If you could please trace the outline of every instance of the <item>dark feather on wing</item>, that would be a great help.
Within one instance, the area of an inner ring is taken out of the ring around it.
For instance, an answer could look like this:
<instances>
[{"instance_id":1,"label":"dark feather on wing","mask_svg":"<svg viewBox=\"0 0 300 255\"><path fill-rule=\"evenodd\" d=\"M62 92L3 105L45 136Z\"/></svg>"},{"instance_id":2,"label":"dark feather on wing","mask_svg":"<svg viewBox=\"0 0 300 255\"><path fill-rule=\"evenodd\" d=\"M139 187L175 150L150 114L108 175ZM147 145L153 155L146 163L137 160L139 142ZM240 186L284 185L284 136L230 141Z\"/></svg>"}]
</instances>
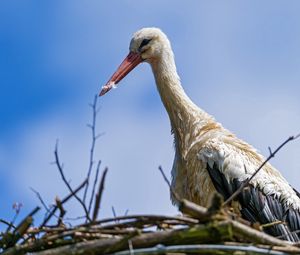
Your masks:
<instances>
[{"instance_id":1,"label":"dark feather on wing","mask_svg":"<svg viewBox=\"0 0 300 255\"><path fill-rule=\"evenodd\" d=\"M238 195L236 199L241 206L241 213L243 218L253 223L258 222L263 225L265 224L274 223L264 228L264 231L269 234L279 238L294 242L300 241L300 233L297 232L300 230L300 212L286 205L276 197L273 195L264 194L261 189L250 184ZM226 201L242 184L243 182L237 179L227 180L224 174L219 169L215 163L212 168L207 163L207 170L216 190L223 196Z\"/></svg>"}]
</instances>

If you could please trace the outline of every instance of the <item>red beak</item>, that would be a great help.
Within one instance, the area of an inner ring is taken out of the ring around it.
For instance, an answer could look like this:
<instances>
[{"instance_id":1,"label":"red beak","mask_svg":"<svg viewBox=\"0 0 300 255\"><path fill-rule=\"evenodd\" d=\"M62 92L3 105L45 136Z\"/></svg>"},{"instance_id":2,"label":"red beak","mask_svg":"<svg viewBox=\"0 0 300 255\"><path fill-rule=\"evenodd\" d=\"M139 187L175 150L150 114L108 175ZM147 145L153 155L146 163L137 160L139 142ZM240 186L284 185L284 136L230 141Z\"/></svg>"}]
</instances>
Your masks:
<instances>
[{"instance_id":1,"label":"red beak","mask_svg":"<svg viewBox=\"0 0 300 255\"><path fill-rule=\"evenodd\" d=\"M139 53L130 52L120 65L117 70L112 76L108 82L103 86L99 96L103 96L105 94L114 87L120 81L132 70L140 63L143 61Z\"/></svg>"}]
</instances>

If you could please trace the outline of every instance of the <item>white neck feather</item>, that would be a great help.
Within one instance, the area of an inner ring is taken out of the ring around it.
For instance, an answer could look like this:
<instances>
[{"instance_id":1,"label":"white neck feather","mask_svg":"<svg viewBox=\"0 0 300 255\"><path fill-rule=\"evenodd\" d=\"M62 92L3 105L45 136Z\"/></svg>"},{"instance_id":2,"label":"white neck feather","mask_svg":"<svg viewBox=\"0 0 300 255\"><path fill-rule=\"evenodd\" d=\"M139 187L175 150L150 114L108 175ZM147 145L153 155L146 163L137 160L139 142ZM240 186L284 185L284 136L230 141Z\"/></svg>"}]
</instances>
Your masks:
<instances>
[{"instance_id":1,"label":"white neck feather","mask_svg":"<svg viewBox=\"0 0 300 255\"><path fill-rule=\"evenodd\" d=\"M163 103L168 113L175 138L175 144L176 150L179 150L179 155L186 156L195 142L195 134L201 135L201 130L205 129L204 127L211 124L215 127L216 124L214 118L198 107L194 104L184 91L181 85L180 79L177 73L173 53L169 47L169 50L165 50L161 57L155 61L151 62L152 69L154 74L158 90L160 94Z\"/></svg>"},{"instance_id":2,"label":"white neck feather","mask_svg":"<svg viewBox=\"0 0 300 255\"><path fill-rule=\"evenodd\" d=\"M179 127L186 128L190 128L196 120L200 124L201 122L205 123L214 119L204 111L195 105L187 95L181 85L180 79L177 73L174 57L173 53L171 49L166 49L162 54L161 58L157 59L151 63L152 68L155 78L158 90L160 94L163 103L169 115L170 120L173 128ZM189 131L187 130L181 130L184 131Z\"/></svg>"}]
</instances>

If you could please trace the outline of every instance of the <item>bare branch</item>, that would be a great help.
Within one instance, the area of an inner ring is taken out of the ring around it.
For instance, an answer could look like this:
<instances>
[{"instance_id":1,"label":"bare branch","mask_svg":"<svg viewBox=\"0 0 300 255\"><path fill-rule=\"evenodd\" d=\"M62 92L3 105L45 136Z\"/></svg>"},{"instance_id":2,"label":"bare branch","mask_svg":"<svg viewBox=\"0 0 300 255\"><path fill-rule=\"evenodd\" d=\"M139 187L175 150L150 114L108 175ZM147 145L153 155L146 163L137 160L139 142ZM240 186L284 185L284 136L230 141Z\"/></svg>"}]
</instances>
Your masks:
<instances>
[{"instance_id":1,"label":"bare branch","mask_svg":"<svg viewBox=\"0 0 300 255\"><path fill-rule=\"evenodd\" d=\"M87 220L91 221L88 213L88 211L85 204L74 192L66 178L64 174L62 166L59 160L58 151L58 143L56 143L54 154L55 156L55 162L60 174L63 181L69 190L73 195L76 199L81 205L86 215ZM86 182L86 186L87 184L89 182Z\"/></svg>"},{"instance_id":2,"label":"bare branch","mask_svg":"<svg viewBox=\"0 0 300 255\"><path fill-rule=\"evenodd\" d=\"M95 178L94 181L93 185L92 192L90 199L88 210L89 215L91 210L93 200L94 198L96 185L98 180L99 171L100 169L101 161L99 160L97 165Z\"/></svg>"},{"instance_id":3,"label":"bare branch","mask_svg":"<svg viewBox=\"0 0 300 255\"><path fill-rule=\"evenodd\" d=\"M96 95L95 94L94 101L92 104L89 104L92 109L92 122L91 124L87 124L88 127L91 128L92 136L92 141L90 151L90 156L88 169L87 174L87 184L84 191L83 199L83 203L85 203L88 190L89 186L90 176L93 168L94 162L94 152L97 138L96 135L96 130L95 132L96 126L97 108L97 102L98 96Z\"/></svg>"},{"instance_id":4,"label":"bare branch","mask_svg":"<svg viewBox=\"0 0 300 255\"><path fill-rule=\"evenodd\" d=\"M111 210L112 208L113 217L116 218L117 218L117 214L113 205L112 207Z\"/></svg>"},{"instance_id":5,"label":"bare branch","mask_svg":"<svg viewBox=\"0 0 300 255\"><path fill-rule=\"evenodd\" d=\"M107 223L119 221L130 221L128 222L134 221L138 222L139 221L144 221L148 220L152 222L156 222L160 220L172 220L188 224L197 224L199 221L195 219L183 216L174 216L156 215L150 215L144 214L140 215L135 215L121 216L117 216L112 218L108 218L92 222L95 224L101 225ZM84 224L77 226L80 227L86 227L91 225L91 223L87 223L89 224ZM114 226L114 223L110 225Z\"/></svg>"},{"instance_id":6,"label":"bare branch","mask_svg":"<svg viewBox=\"0 0 300 255\"><path fill-rule=\"evenodd\" d=\"M166 176L161 166L158 167L158 168L162 175L170 190L173 197L179 202L182 200L174 190L171 185L170 182Z\"/></svg>"},{"instance_id":7,"label":"bare branch","mask_svg":"<svg viewBox=\"0 0 300 255\"><path fill-rule=\"evenodd\" d=\"M40 209L40 207L37 207L33 209L15 228L12 234L11 238L9 238L8 242L6 245L6 247L10 247L16 244L26 233L33 221L33 215L37 213ZM8 231L6 231L6 235L8 235Z\"/></svg>"},{"instance_id":8,"label":"bare branch","mask_svg":"<svg viewBox=\"0 0 300 255\"><path fill-rule=\"evenodd\" d=\"M66 213L66 211L63 206L62 201L58 198L60 197L56 197L55 200L57 209L58 208L60 212L58 219L57 227L58 226L59 226L63 224L63 218Z\"/></svg>"},{"instance_id":9,"label":"bare branch","mask_svg":"<svg viewBox=\"0 0 300 255\"><path fill-rule=\"evenodd\" d=\"M14 224L12 224L12 223L7 221L3 219L0 219L0 223L2 223L8 226L9 229L13 228L14 230L15 228Z\"/></svg>"},{"instance_id":10,"label":"bare branch","mask_svg":"<svg viewBox=\"0 0 300 255\"><path fill-rule=\"evenodd\" d=\"M49 212L49 208L48 207L41 196L39 192L34 189L35 188L30 187L30 188L35 194L43 206L47 212Z\"/></svg>"},{"instance_id":11,"label":"bare branch","mask_svg":"<svg viewBox=\"0 0 300 255\"><path fill-rule=\"evenodd\" d=\"M13 205L13 209L15 210L15 214L12 220L11 221L10 225L9 223L7 230L6 228L6 233L8 233L12 227L13 227L16 220L20 212L23 205L22 203L16 202Z\"/></svg>"},{"instance_id":12,"label":"bare branch","mask_svg":"<svg viewBox=\"0 0 300 255\"><path fill-rule=\"evenodd\" d=\"M275 157L276 153L288 143L300 137L300 134L297 135L288 137L281 145L279 145L277 149L273 152L272 151L270 147L269 148L270 155L268 157L260 166L252 175L252 176L245 181L223 204L223 207L227 205L240 194L245 187L249 185L250 182L258 173L271 158Z\"/></svg>"},{"instance_id":13,"label":"bare branch","mask_svg":"<svg viewBox=\"0 0 300 255\"><path fill-rule=\"evenodd\" d=\"M272 153L272 151L270 146L268 148L270 156Z\"/></svg>"},{"instance_id":14,"label":"bare branch","mask_svg":"<svg viewBox=\"0 0 300 255\"><path fill-rule=\"evenodd\" d=\"M84 181L84 182L80 184L77 188L63 199L62 199L61 203L63 204L69 200L71 198L85 186L87 182L87 180ZM53 216L58 208L57 206L54 206L50 211L49 215L46 217L40 226L40 228L43 228Z\"/></svg>"},{"instance_id":15,"label":"bare branch","mask_svg":"<svg viewBox=\"0 0 300 255\"><path fill-rule=\"evenodd\" d=\"M100 134L96 135L95 139L97 140L98 139L105 134L105 132L101 132L103 133L98 133Z\"/></svg>"},{"instance_id":16,"label":"bare branch","mask_svg":"<svg viewBox=\"0 0 300 255\"><path fill-rule=\"evenodd\" d=\"M100 207L102 195L104 189L104 185L106 176L108 169L109 168L105 168L105 169L102 175L99 187L98 192L96 195L94 208L93 217L92 216L93 223L97 219Z\"/></svg>"}]
</instances>

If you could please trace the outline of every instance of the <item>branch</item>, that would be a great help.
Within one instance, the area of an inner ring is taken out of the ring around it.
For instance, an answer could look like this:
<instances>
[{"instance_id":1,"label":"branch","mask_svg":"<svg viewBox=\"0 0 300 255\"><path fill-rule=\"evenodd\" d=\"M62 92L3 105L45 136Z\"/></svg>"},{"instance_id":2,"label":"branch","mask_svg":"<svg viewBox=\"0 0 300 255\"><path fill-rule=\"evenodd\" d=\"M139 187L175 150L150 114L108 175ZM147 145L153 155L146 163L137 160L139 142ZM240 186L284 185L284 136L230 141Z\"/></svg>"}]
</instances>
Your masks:
<instances>
[{"instance_id":1,"label":"branch","mask_svg":"<svg viewBox=\"0 0 300 255\"><path fill-rule=\"evenodd\" d=\"M85 186L87 182L87 180L86 180L77 187L79 188L77 188L68 195L63 199L62 198L61 204L63 204L69 200L71 198ZM55 213L58 208L57 206L54 206L50 211L49 215L46 217L40 226L40 228L43 228L45 226Z\"/></svg>"},{"instance_id":2,"label":"branch","mask_svg":"<svg viewBox=\"0 0 300 255\"><path fill-rule=\"evenodd\" d=\"M97 195L96 193L95 204L94 209L93 216L92 220L95 221L96 221L100 207L102 195L104 189L104 185L106 176L108 169L109 168L105 168L105 169L102 175L98 191Z\"/></svg>"},{"instance_id":3,"label":"branch","mask_svg":"<svg viewBox=\"0 0 300 255\"><path fill-rule=\"evenodd\" d=\"M277 246L286 246L293 243L287 241L278 239L278 238L272 236L260 231L234 220L230 220L230 224L231 224L234 235L239 237L243 240L247 240L251 242L262 244Z\"/></svg>"},{"instance_id":4,"label":"branch","mask_svg":"<svg viewBox=\"0 0 300 255\"><path fill-rule=\"evenodd\" d=\"M13 228L14 230L15 228L14 224L3 219L0 219L0 223L2 223L8 226L9 229Z\"/></svg>"},{"instance_id":5,"label":"branch","mask_svg":"<svg viewBox=\"0 0 300 255\"><path fill-rule=\"evenodd\" d=\"M90 104L92 111L93 116L92 119L92 124L88 124L88 127L90 127L92 132L92 140L90 152L90 156L89 165L87 173L87 184L85 188L83 197L83 201L85 204L89 183L90 177L94 163L94 152L97 138L95 128L96 130L96 124L97 108L97 101L98 97L99 96L95 95L93 104Z\"/></svg>"},{"instance_id":6,"label":"branch","mask_svg":"<svg viewBox=\"0 0 300 255\"><path fill-rule=\"evenodd\" d=\"M115 229L115 228L119 227L119 224L109 224L107 223L125 221L130 223L135 222L140 222L138 221L146 222L147 224L151 222L168 221L180 222L180 224L183 224L190 225L199 223L200 222L196 219L191 218L183 216L175 216L155 215L130 215L126 216L119 216L111 218L104 219L93 222L93 225L102 225L104 226L100 228L102 229L107 228L110 226ZM78 226L79 227L87 227L91 226L91 222L87 224L83 224Z\"/></svg>"},{"instance_id":7,"label":"branch","mask_svg":"<svg viewBox=\"0 0 300 255\"><path fill-rule=\"evenodd\" d=\"M174 190L170 183L170 182L166 176L161 166L158 167L158 168L161 173L163 177L163 178L167 184L170 190L173 197L179 202L183 201L182 200Z\"/></svg>"},{"instance_id":8,"label":"branch","mask_svg":"<svg viewBox=\"0 0 300 255\"><path fill-rule=\"evenodd\" d=\"M96 185L98 180L99 171L100 169L101 162L99 159L98 164L96 170L96 172L95 177L93 185L92 192L90 199L88 210L89 214L90 214L91 209L93 200L94 198Z\"/></svg>"},{"instance_id":9,"label":"branch","mask_svg":"<svg viewBox=\"0 0 300 255\"><path fill-rule=\"evenodd\" d=\"M81 205L85 213L86 217L90 222L91 220L89 216L88 211L85 204L84 203L74 192L69 183L66 179L64 174L63 172L63 168L61 164L60 163L58 153L58 143L56 143L54 154L55 156L55 162L58 169L60 173L62 179L65 184L69 190L73 195L76 199ZM86 180L86 185L88 182L88 180Z\"/></svg>"},{"instance_id":10,"label":"branch","mask_svg":"<svg viewBox=\"0 0 300 255\"><path fill-rule=\"evenodd\" d=\"M12 220L10 226L9 224L7 230L6 228L6 232L7 234L10 230L13 225L14 227L14 224L18 216L23 205L24 204L20 203L17 202L13 204L13 209L15 210L15 214Z\"/></svg>"},{"instance_id":11,"label":"branch","mask_svg":"<svg viewBox=\"0 0 300 255\"><path fill-rule=\"evenodd\" d=\"M179 204L179 209L182 213L190 216L199 220L199 222L208 222L212 220L223 220L228 218L228 216L223 214L222 213L222 208L223 198L219 193L215 192L210 199L208 208L203 207L185 199L182 200Z\"/></svg>"},{"instance_id":12,"label":"branch","mask_svg":"<svg viewBox=\"0 0 300 255\"><path fill-rule=\"evenodd\" d=\"M269 150L270 154L269 156L260 166L252 175L252 176L245 181L223 204L223 207L227 205L240 194L245 187L249 185L250 182L258 173L271 158L275 157L276 153L288 143L300 137L300 134L299 134L295 136L291 136L286 139L273 153L269 146Z\"/></svg>"},{"instance_id":13,"label":"branch","mask_svg":"<svg viewBox=\"0 0 300 255\"><path fill-rule=\"evenodd\" d=\"M60 213L58 219L57 226L61 226L63 223L63 218L66 213L66 211L63 206L62 201L57 197L55 198L56 206L59 209Z\"/></svg>"},{"instance_id":14,"label":"branch","mask_svg":"<svg viewBox=\"0 0 300 255\"><path fill-rule=\"evenodd\" d=\"M219 242L231 239L232 233L230 224L224 222L220 222L213 225L198 225L189 229L184 229L161 231L150 233L144 233L136 236L131 239L133 248L141 248L146 245L153 246L160 244L167 245L175 240L180 244L201 243L211 242L212 240ZM125 237L108 238L98 239L90 241L81 242L35 253L37 255L55 255L88 254L92 255L101 254L108 254L104 251L110 250L108 251L112 253L118 251L123 250L128 248L128 239L126 235ZM7 255L13 253L5 253Z\"/></svg>"},{"instance_id":15,"label":"branch","mask_svg":"<svg viewBox=\"0 0 300 255\"><path fill-rule=\"evenodd\" d=\"M9 237L6 241L7 242L5 246L7 248L15 245L26 233L33 221L33 215L37 213L40 209L40 207L37 207L31 211L16 227L10 237L9 232L5 232L7 233L3 234Z\"/></svg>"},{"instance_id":16,"label":"branch","mask_svg":"<svg viewBox=\"0 0 300 255\"><path fill-rule=\"evenodd\" d=\"M117 218L117 214L115 209L113 205L112 207L111 207L114 218ZM118 220L115 221L118 222Z\"/></svg>"},{"instance_id":17,"label":"branch","mask_svg":"<svg viewBox=\"0 0 300 255\"><path fill-rule=\"evenodd\" d=\"M30 188L35 194L43 206L47 212L49 212L49 208L48 207L41 196L39 192L34 189L35 188L30 187Z\"/></svg>"}]
</instances>

